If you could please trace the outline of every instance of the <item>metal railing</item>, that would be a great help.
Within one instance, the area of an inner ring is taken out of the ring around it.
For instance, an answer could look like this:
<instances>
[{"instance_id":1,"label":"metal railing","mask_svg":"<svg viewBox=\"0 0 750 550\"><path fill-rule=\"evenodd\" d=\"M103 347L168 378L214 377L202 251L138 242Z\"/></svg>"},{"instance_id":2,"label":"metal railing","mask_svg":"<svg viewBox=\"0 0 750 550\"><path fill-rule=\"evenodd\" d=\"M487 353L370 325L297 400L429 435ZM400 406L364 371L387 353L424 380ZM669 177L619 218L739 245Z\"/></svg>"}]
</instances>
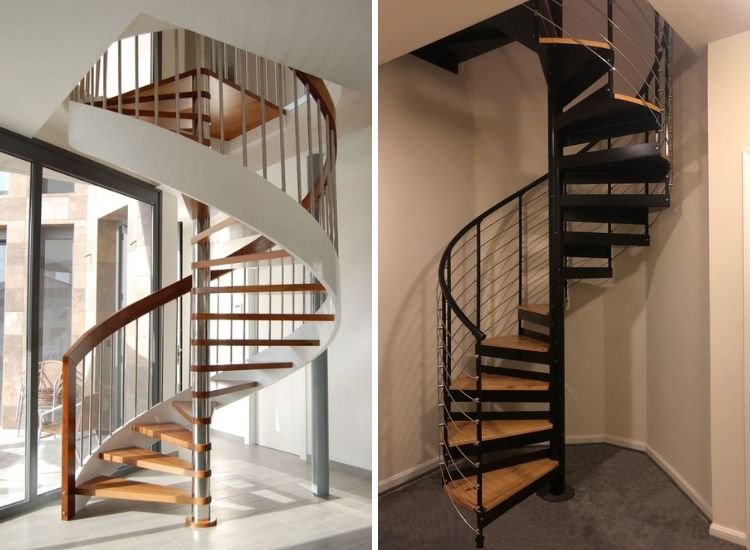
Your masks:
<instances>
[{"instance_id":1,"label":"metal railing","mask_svg":"<svg viewBox=\"0 0 750 550\"><path fill-rule=\"evenodd\" d=\"M480 514L484 511L482 497L482 444L481 371L478 367L477 346L489 335L520 334L520 321L516 310L519 304L549 303L549 193L545 174L489 209L470 222L450 241L441 258L438 269L437 314L439 461L443 484L459 482L477 493L477 520L475 525L451 502L465 524L481 537ZM662 156L671 160L673 139L672 122L672 94L670 82L671 29L644 0L588 0L563 5L561 0L539 0L523 4L537 19L537 35L569 39L585 48L609 66L606 84L612 94L620 93L653 106L657 129L637 137L602 140L568 149L567 153L581 153L645 142L652 143ZM564 192L603 194L671 194L671 173L664 184L622 184L612 183L568 185ZM476 424L475 454L468 456L459 447L451 449L448 438L459 422ZM639 230L632 225L604 223L566 222L566 230L629 233ZM568 259L568 267L591 267L600 260L611 266L614 258L626 249L622 247L618 253L605 259ZM476 392L450 391L452 381L468 376L476 386ZM612 63L604 58L588 41L596 38L613 51ZM658 218L657 213L652 215L644 230ZM565 24L552 14L565 16Z\"/></svg>"},{"instance_id":2,"label":"metal railing","mask_svg":"<svg viewBox=\"0 0 750 550\"><path fill-rule=\"evenodd\" d=\"M338 249L338 218L336 195L336 151L337 143L335 105L325 83L321 79L219 41L189 31L173 30L141 35L141 41L150 42L154 51L153 56L138 55L139 36L134 36L136 55L123 60L124 39L118 41L94 64L71 93L70 100L138 118L203 144L225 155L234 157L246 167L272 183L303 206L323 228ZM149 71L149 79L143 84L138 77Z\"/></svg>"}]
</instances>

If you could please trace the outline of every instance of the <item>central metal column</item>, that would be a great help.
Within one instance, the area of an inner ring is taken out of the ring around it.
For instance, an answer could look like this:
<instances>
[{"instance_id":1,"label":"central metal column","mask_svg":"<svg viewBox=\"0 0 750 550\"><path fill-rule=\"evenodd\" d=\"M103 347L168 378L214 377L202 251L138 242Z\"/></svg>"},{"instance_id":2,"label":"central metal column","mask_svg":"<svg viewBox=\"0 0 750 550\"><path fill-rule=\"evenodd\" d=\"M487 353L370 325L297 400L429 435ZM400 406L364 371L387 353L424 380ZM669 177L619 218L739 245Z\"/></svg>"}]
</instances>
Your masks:
<instances>
[{"instance_id":1,"label":"central metal column","mask_svg":"<svg viewBox=\"0 0 750 550\"><path fill-rule=\"evenodd\" d=\"M329 497L329 453L328 408L328 374L327 351L324 352L314 360L312 366L311 380L312 386L311 390L312 402L312 492L319 497Z\"/></svg>"},{"instance_id":2,"label":"central metal column","mask_svg":"<svg viewBox=\"0 0 750 550\"><path fill-rule=\"evenodd\" d=\"M205 423L193 423L192 428L192 441L195 448L192 453L192 465L194 471L210 471L210 425ZM197 372L191 368L192 410L192 418L203 419L210 417L210 399L205 397L195 397L209 391L209 372ZM210 504L192 504L191 515L186 522L193 527L208 527L216 525L216 521L211 519ZM209 365L209 350L207 346L197 346L191 342L191 367ZM195 476L192 480L192 497L197 498L210 498L210 477L195 478ZM209 294L191 293L191 313L209 313ZM210 268L193 268L192 273L192 289L208 287L210 282ZM208 321L191 319L191 340L208 339ZM193 244L193 262L211 259L208 239ZM210 222L207 213L201 213L193 219L193 235L197 235L209 228Z\"/></svg>"},{"instance_id":3,"label":"central metal column","mask_svg":"<svg viewBox=\"0 0 750 550\"><path fill-rule=\"evenodd\" d=\"M312 447L312 492L319 497L329 497L329 436L328 413L328 374L327 351L325 351L312 361L311 372ZM308 181L315 182L320 178L321 170L321 154L308 155ZM322 304L322 297L320 293L314 293L312 297L312 305L313 311L318 311ZM321 201L312 200L311 212L315 219L319 219Z\"/></svg>"}]
</instances>

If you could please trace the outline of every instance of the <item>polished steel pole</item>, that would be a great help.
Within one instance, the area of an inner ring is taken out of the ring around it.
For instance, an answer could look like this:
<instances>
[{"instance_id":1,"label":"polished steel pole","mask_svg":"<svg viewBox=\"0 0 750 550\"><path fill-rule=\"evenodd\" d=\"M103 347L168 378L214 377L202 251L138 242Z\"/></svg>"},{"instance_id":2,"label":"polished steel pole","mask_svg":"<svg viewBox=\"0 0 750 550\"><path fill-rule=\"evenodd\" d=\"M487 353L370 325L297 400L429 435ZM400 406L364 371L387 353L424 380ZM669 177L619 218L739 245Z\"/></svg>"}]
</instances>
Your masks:
<instances>
[{"instance_id":1,"label":"polished steel pole","mask_svg":"<svg viewBox=\"0 0 750 550\"><path fill-rule=\"evenodd\" d=\"M203 422L192 424L192 440L194 447L192 454L192 470L206 472L210 470L210 425ZM192 417L196 419L207 419L210 415L210 399L204 396L209 389L209 372L197 372L191 369L192 409ZM210 504L192 504L191 515L187 522L191 527L210 527L217 523L211 519ZM192 497L201 499L210 497L210 477L193 477L192 482ZM209 347L191 344L191 367L209 365ZM192 268L192 289L209 287L210 281L210 268ZM192 293L191 310L192 314L209 312L209 295ZM200 340L208 338L208 321L191 319L191 340ZM208 239L193 243L193 262L211 259ZM197 235L210 227L208 213L196 215L193 221L193 234Z\"/></svg>"}]
</instances>

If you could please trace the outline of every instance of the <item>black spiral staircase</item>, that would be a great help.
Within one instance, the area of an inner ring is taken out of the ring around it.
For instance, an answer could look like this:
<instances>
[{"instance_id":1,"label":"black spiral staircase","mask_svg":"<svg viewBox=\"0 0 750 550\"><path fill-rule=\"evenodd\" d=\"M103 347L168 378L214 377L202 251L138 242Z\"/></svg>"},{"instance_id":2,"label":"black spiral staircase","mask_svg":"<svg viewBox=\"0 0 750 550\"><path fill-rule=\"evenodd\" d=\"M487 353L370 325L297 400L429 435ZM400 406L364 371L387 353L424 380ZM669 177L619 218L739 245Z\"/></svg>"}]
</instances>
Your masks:
<instances>
[{"instance_id":1,"label":"black spiral staircase","mask_svg":"<svg viewBox=\"0 0 750 550\"><path fill-rule=\"evenodd\" d=\"M594 41L567 33L561 0L531 1L416 51L418 57L457 73L461 62L516 40L537 53L548 87L548 173L497 204L467 224L449 243L439 264L438 317L438 342L440 425L440 465L444 489L462 519L475 533L477 547L484 547L484 527L535 492L553 502L574 496L565 479L565 311L569 287L584 279L605 279L613 276L613 259L627 246L649 246L649 226L670 203L671 150L670 27L645 3L653 19L643 17L643 25L653 38L643 70L617 71L625 61L636 67L618 40L618 8L626 15L632 13L608 0L601 7L602 30ZM579 2L572 10L590 9Z\"/></svg>"}]
</instances>

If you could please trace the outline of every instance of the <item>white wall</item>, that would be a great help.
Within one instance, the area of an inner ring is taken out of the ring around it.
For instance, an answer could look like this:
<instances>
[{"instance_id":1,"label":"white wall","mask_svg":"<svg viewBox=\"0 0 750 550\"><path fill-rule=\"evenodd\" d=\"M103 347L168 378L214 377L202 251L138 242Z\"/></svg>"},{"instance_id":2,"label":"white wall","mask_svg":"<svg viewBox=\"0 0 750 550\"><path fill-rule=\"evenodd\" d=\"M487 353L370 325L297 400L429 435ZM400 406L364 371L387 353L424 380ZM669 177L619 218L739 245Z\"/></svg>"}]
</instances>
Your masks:
<instances>
[{"instance_id":1,"label":"white wall","mask_svg":"<svg viewBox=\"0 0 750 550\"><path fill-rule=\"evenodd\" d=\"M371 256L372 246L371 223L371 149L372 143L371 126L340 138L337 162L337 193L340 230L339 256L340 260L341 327L328 352L329 374L329 414L330 460L371 470L372 406L372 351Z\"/></svg>"}]
</instances>

